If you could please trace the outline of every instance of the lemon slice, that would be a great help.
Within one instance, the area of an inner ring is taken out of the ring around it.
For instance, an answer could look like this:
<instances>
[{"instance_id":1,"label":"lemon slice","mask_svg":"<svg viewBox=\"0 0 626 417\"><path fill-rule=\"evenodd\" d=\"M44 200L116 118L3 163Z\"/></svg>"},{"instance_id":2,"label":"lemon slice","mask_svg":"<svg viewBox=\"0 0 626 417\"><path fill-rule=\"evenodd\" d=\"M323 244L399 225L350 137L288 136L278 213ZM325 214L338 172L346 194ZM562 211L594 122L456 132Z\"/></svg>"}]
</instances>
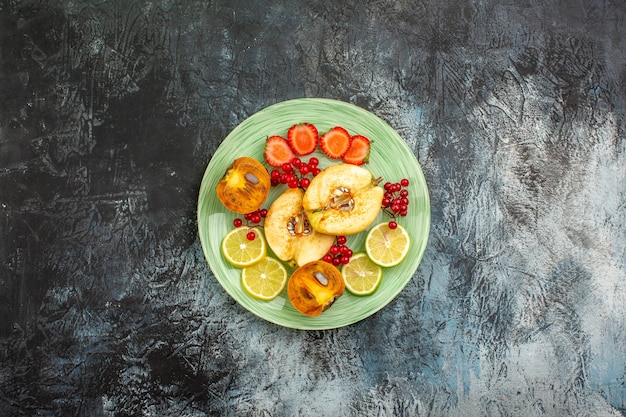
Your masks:
<instances>
[{"instance_id":1,"label":"lemon slice","mask_svg":"<svg viewBox=\"0 0 626 417\"><path fill-rule=\"evenodd\" d=\"M382 268L370 260L367 254L363 253L357 253L352 256L349 263L342 267L341 272L345 282L345 287L353 294L362 296L374 293L382 281Z\"/></svg>"},{"instance_id":2,"label":"lemon slice","mask_svg":"<svg viewBox=\"0 0 626 417\"><path fill-rule=\"evenodd\" d=\"M399 223L395 229L389 228L388 222L383 222L375 226L369 231L365 241L365 246L367 254L374 263L383 267L391 267L399 264L406 256L409 250L410 244L410 238L407 232Z\"/></svg>"},{"instance_id":3,"label":"lemon slice","mask_svg":"<svg viewBox=\"0 0 626 417\"><path fill-rule=\"evenodd\" d=\"M256 228L239 227L232 230L223 238L221 248L225 259L233 266L241 268L252 265L262 260L266 255L266 245L265 240L260 230ZM256 237L252 240L248 239L248 233L254 233Z\"/></svg>"},{"instance_id":4,"label":"lemon slice","mask_svg":"<svg viewBox=\"0 0 626 417\"><path fill-rule=\"evenodd\" d=\"M265 257L263 260L251 266L243 268L241 275L243 288L253 297L263 300L270 300L274 298L283 291L287 282L288 275L286 270L280 261L270 257Z\"/></svg>"}]
</instances>

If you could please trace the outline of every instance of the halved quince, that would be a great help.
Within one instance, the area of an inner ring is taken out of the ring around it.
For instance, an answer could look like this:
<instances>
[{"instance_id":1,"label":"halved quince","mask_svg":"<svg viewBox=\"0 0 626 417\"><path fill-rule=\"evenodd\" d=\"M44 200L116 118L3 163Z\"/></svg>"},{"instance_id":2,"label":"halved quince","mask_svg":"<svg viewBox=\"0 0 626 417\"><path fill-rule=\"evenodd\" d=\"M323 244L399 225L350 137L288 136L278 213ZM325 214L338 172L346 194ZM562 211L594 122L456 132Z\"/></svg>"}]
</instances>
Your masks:
<instances>
[{"instance_id":1,"label":"halved quince","mask_svg":"<svg viewBox=\"0 0 626 417\"><path fill-rule=\"evenodd\" d=\"M330 308L337 298L343 294L345 287L345 283L340 271L334 266L324 261L314 261L303 265L296 270L291 276L287 284L288 292L288 297L294 307L303 314L310 316L316 316Z\"/></svg>"},{"instance_id":2,"label":"halved quince","mask_svg":"<svg viewBox=\"0 0 626 417\"><path fill-rule=\"evenodd\" d=\"M242 214L247 214L259 209L268 196L271 185L271 180L266 168L260 162L253 158L249 157L241 157L234 160L233 164L227 168L225 173L216 186L216 192L219 199L225 207L234 212Z\"/></svg>"},{"instance_id":3,"label":"halved quince","mask_svg":"<svg viewBox=\"0 0 626 417\"><path fill-rule=\"evenodd\" d=\"M362 167L351 164L337 164L324 169L312 180L303 197L303 205L311 225L318 232L334 235L351 235L365 230L376 218L380 212L384 191L382 187L378 186L380 179L375 179L370 171Z\"/></svg>"},{"instance_id":4,"label":"halved quince","mask_svg":"<svg viewBox=\"0 0 626 417\"><path fill-rule=\"evenodd\" d=\"M279 259L289 262L295 266L300 266L323 257L328 251L334 242L335 236L319 233L312 228L304 212L302 204L303 191L298 188L289 188L280 195L272 204L268 210L264 223L265 236L268 244Z\"/></svg>"}]
</instances>

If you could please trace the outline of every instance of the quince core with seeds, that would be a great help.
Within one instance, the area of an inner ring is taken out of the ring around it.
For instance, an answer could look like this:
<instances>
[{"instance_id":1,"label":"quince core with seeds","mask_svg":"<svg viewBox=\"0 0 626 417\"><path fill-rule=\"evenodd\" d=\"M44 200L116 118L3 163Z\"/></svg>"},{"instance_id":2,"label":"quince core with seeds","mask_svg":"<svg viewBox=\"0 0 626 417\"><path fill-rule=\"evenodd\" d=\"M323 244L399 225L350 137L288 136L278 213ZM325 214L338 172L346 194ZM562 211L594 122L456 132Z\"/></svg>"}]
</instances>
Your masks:
<instances>
[{"instance_id":1,"label":"quince core with seeds","mask_svg":"<svg viewBox=\"0 0 626 417\"><path fill-rule=\"evenodd\" d=\"M372 173L365 168L351 164L336 164L322 170L311 182L304 195L302 202L306 214L313 229L321 233L333 235L352 235L367 229L377 217L381 209L382 200L384 196L384 189L378 185L382 179L375 179Z\"/></svg>"},{"instance_id":2,"label":"quince core with seeds","mask_svg":"<svg viewBox=\"0 0 626 417\"><path fill-rule=\"evenodd\" d=\"M278 258L289 263L293 266L300 266L312 261L318 260L326 254L334 242L336 236L319 233L312 228L302 206L303 191L298 188L288 188L274 201L268 210L264 223L266 241Z\"/></svg>"}]
</instances>

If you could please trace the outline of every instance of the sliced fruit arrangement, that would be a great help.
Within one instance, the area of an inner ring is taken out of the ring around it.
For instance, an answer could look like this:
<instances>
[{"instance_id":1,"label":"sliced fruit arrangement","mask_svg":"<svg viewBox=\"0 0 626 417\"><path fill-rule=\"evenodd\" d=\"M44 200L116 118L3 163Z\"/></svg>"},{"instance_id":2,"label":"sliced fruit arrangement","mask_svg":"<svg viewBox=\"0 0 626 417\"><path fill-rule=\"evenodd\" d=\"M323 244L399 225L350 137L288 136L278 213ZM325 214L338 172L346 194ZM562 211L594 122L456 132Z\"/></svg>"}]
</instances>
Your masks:
<instances>
[{"instance_id":1,"label":"sliced fruit arrangement","mask_svg":"<svg viewBox=\"0 0 626 417\"><path fill-rule=\"evenodd\" d=\"M327 156L332 159L341 160L346 163L361 165L368 162L371 144L368 138L359 134L351 136L347 129L341 126L335 126L320 135L315 125L307 122L303 122L291 126L287 132L287 138L280 136L270 136L266 142L264 155L267 163L273 167L280 168L294 157L308 155L314 152L318 147Z\"/></svg>"},{"instance_id":2,"label":"sliced fruit arrangement","mask_svg":"<svg viewBox=\"0 0 626 417\"><path fill-rule=\"evenodd\" d=\"M235 228L228 232L222 240L221 249L223 255L227 262L236 267L241 269L241 279L244 290L253 297L263 300L271 300L280 294L285 287L288 277L287 270L281 262L267 255L267 245L260 228L242 226L241 219L234 222Z\"/></svg>"},{"instance_id":3,"label":"sliced fruit arrangement","mask_svg":"<svg viewBox=\"0 0 626 417\"><path fill-rule=\"evenodd\" d=\"M353 294L361 296L369 295L375 292L382 281L382 268L371 260L366 253L359 253L354 255L348 264L342 266L341 272L344 279L346 288Z\"/></svg>"},{"instance_id":4,"label":"sliced fruit arrangement","mask_svg":"<svg viewBox=\"0 0 626 417\"><path fill-rule=\"evenodd\" d=\"M224 236L220 250L227 262L241 270L241 285L248 294L260 300L271 300L287 289L287 296L295 309L305 315L316 316L327 310L346 289L352 294L362 296L373 294L382 282L384 269L398 265L407 256L411 242L407 231L398 223L398 219L407 215L409 206L409 180L404 178L397 182L387 182L382 186L382 180L362 166L369 161L371 144L368 138L360 134L352 135L343 127L335 126L320 135L317 128L311 123L304 122L292 125L284 136L275 135L267 138L264 150L265 162L271 167L269 172L261 162L249 157L236 158L216 187L217 195L227 209L244 216L233 219L234 228ZM366 232L363 252L354 253L348 245L348 236ZM271 187L287 186L267 209L262 208ZM318 149L336 163L324 168L320 167L320 160L314 156L303 158ZM389 221L374 224L380 212L390 217Z\"/></svg>"}]
</instances>

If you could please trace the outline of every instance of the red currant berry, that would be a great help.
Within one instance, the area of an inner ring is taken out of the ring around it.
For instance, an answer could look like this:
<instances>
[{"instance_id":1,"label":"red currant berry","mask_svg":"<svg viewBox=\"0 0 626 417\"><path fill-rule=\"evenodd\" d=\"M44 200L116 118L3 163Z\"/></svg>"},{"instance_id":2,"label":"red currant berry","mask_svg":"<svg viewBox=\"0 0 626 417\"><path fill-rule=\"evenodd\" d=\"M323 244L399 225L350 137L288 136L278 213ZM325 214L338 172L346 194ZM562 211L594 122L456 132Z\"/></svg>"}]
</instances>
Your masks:
<instances>
[{"instance_id":1,"label":"red currant berry","mask_svg":"<svg viewBox=\"0 0 626 417\"><path fill-rule=\"evenodd\" d=\"M332 255L328 254L325 254L322 259L324 261L328 263L332 263L333 259Z\"/></svg>"},{"instance_id":2,"label":"red currant berry","mask_svg":"<svg viewBox=\"0 0 626 417\"><path fill-rule=\"evenodd\" d=\"M311 172L313 176L317 176L321 171L321 169L317 167L315 167L315 168L311 170Z\"/></svg>"},{"instance_id":3,"label":"red currant berry","mask_svg":"<svg viewBox=\"0 0 626 417\"><path fill-rule=\"evenodd\" d=\"M339 254L340 250L340 247L337 245L332 245L329 250L329 252L331 255L335 255Z\"/></svg>"},{"instance_id":4,"label":"red currant berry","mask_svg":"<svg viewBox=\"0 0 626 417\"><path fill-rule=\"evenodd\" d=\"M301 166L302 164L301 158L295 157L291 160L291 164L292 166L297 168Z\"/></svg>"},{"instance_id":5,"label":"red currant berry","mask_svg":"<svg viewBox=\"0 0 626 417\"><path fill-rule=\"evenodd\" d=\"M284 173L282 173L280 177L279 182L282 184L287 184L288 180L288 174Z\"/></svg>"},{"instance_id":6,"label":"red currant berry","mask_svg":"<svg viewBox=\"0 0 626 417\"><path fill-rule=\"evenodd\" d=\"M311 180L307 178L302 178L300 181L300 186L305 189L309 187Z\"/></svg>"},{"instance_id":7,"label":"red currant berry","mask_svg":"<svg viewBox=\"0 0 626 417\"><path fill-rule=\"evenodd\" d=\"M290 179L288 183L289 188L297 188L299 184L297 179L293 178L294 179Z\"/></svg>"},{"instance_id":8,"label":"red currant berry","mask_svg":"<svg viewBox=\"0 0 626 417\"><path fill-rule=\"evenodd\" d=\"M259 215L263 218L265 218L267 215L267 209L262 209L260 210L259 211Z\"/></svg>"},{"instance_id":9,"label":"red currant berry","mask_svg":"<svg viewBox=\"0 0 626 417\"><path fill-rule=\"evenodd\" d=\"M246 236L248 240L252 241L256 239L256 235L255 232L251 231L252 232L248 232Z\"/></svg>"},{"instance_id":10,"label":"red currant berry","mask_svg":"<svg viewBox=\"0 0 626 417\"><path fill-rule=\"evenodd\" d=\"M271 179L271 186L278 186L280 183L281 182L277 179Z\"/></svg>"},{"instance_id":11,"label":"red currant berry","mask_svg":"<svg viewBox=\"0 0 626 417\"><path fill-rule=\"evenodd\" d=\"M347 237L341 235L336 237L337 243L341 245L345 244L347 241Z\"/></svg>"},{"instance_id":12,"label":"red currant berry","mask_svg":"<svg viewBox=\"0 0 626 417\"><path fill-rule=\"evenodd\" d=\"M349 247L342 245L340 248L339 252L343 255L347 255L350 250Z\"/></svg>"},{"instance_id":13,"label":"red currant berry","mask_svg":"<svg viewBox=\"0 0 626 417\"><path fill-rule=\"evenodd\" d=\"M349 263L350 261L350 257L345 255L340 258L341 260L341 264L345 264L344 265Z\"/></svg>"},{"instance_id":14,"label":"red currant berry","mask_svg":"<svg viewBox=\"0 0 626 417\"><path fill-rule=\"evenodd\" d=\"M388 227L391 229L396 229L398 225L396 222L392 221L391 221L388 223Z\"/></svg>"},{"instance_id":15,"label":"red currant berry","mask_svg":"<svg viewBox=\"0 0 626 417\"><path fill-rule=\"evenodd\" d=\"M384 185L384 190L388 191L392 191L392 183L388 182L387 181Z\"/></svg>"},{"instance_id":16,"label":"red currant berry","mask_svg":"<svg viewBox=\"0 0 626 417\"><path fill-rule=\"evenodd\" d=\"M243 223L242 219L239 218L235 218L233 221L233 226L237 228L242 226L243 224Z\"/></svg>"},{"instance_id":17,"label":"red currant berry","mask_svg":"<svg viewBox=\"0 0 626 417\"><path fill-rule=\"evenodd\" d=\"M409 194L408 190L404 189L400 191L400 196L404 198L408 197Z\"/></svg>"},{"instance_id":18,"label":"red currant berry","mask_svg":"<svg viewBox=\"0 0 626 417\"><path fill-rule=\"evenodd\" d=\"M308 164L314 167L318 166L319 162L319 161L316 157L312 157L311 159L310 157Z\"/></svg>"},{"instance_id":19,"label":"red currant berry","mask_svg":"<svg viewBox=\"0 0 626 417\"><path fill-rule=\"evenodd\" d=\"M339 266L341 263L341 257L334 257L332 260L332 264L335 266Z\"/></svg>"},{"instance_id":20,"label":"red currant berry","mask_svg":"<svg viewBox=\"0 0 626 417\"><path fill-rule=\"evenodd\" d=\"M391 204L391 202L389 198L383 198L382 202L382 206L385 207L389 207Z\"/></svg>"},{"instance_id":21,"label":"red currant berry","mask_svg":"<svg viewBox=\"0 0 626 417\"><path fill-rule=\"evenodd\" d=\"M401 186L406 187L409 185L409 180L405 178L400 181Z\"/></svg>"},{"instance_id":22,"label":"red currant berry","mask_svg":"<svg viewBox=\"0 0 626 417\"><path fill-rule=\"evenodd\" d=\"M270 174L270 177L273 181L274 179L278 180L280 179L281 173L278 169L273 169Z\"/></svg>"},{"instance_id":23,"label":"red currant berry","mask_svg":"<svg viewBox=\"0 0 626 417\"><path fill-rule=\"evenodd\" d=\"M310 168L309 165L301 165L299 168L299 170L302 175L306 175L310 172Z\"/></svg>"},{"instance_id":24,"label":"red currant berry","mask_svg":"<svg viewBox=\"0 0 626 417\"><path fill-rule=\"evenodd\" d=\"M251 217L251 222L256 224L260 223L261 219L261 216L258 214L253 214Z\"/></svg>"}]
</instances>

